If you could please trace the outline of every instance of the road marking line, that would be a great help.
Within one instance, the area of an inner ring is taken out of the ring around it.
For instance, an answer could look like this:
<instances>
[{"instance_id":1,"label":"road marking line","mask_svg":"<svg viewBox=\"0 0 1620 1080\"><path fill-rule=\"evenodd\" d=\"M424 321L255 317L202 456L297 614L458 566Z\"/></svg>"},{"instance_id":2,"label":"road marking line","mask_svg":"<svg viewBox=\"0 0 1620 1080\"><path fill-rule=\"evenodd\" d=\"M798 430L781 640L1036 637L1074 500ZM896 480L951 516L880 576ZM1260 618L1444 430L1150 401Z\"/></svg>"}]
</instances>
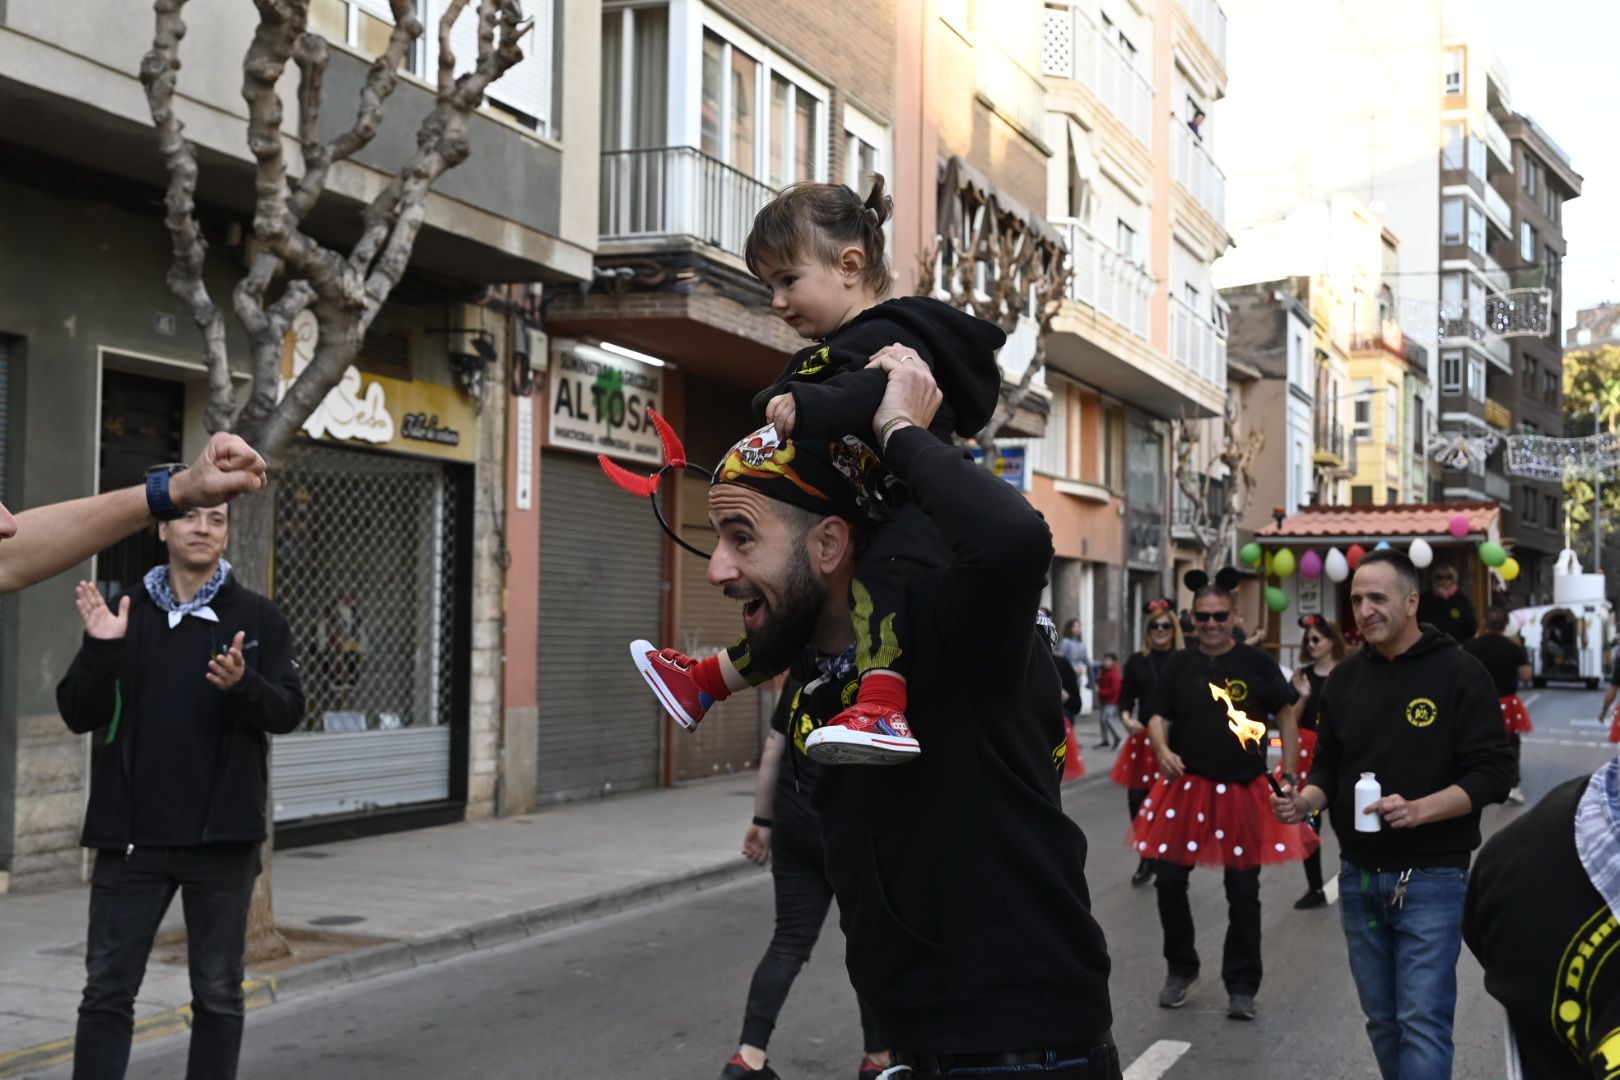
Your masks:
<instances>
[{"instance_id":1,"label":"road marking line","mask_svg":"<svg viewBox=\"0 0 1620 1080\"><path fill-rule=\"evenodd\" d=\"M1606 740L1574 739L1558 739L1547 737L1531 735L1521 736L1521 742L1536 744L1586 748L1602 748L1609 745Z\"/></svg>"},{"instance_id":2,"label":"road marking line","mask_svg":"<svg viewBox=\"0 0 1620 1080\"><path fill-rule=\"evenodd\" d=\"M1124 1070L1123 1080L1159 1080L1191 1047L1191 1043L1171 1040L1161 1040L1154 1043L1139 1057Z\"/></svg>"},{"instance_id":3,"label":"road marking line","mask_svg":"<svg viewBox=\"0 0 1620 1080\"><path fill-rule=\"evenodd\" d=\"M1607 728L1610 725L1603 720L1572 718L1569 722L1572 727L1577 727L1601 729Z\"/></svg>"},{"instance_id":4,"label":"road marking line","mask_svg":"<svg viewBox=\"0 0 1620 1080\"><path fill-rule=\"evenodd\" d=\"M1323 891L1330 906L1338 902L1339 896L1338 874L1334 874L1324 885Z\"/></svg>"},{"instance_id":5,"label":"road marking line","mask_svg":"<svg viewBox=\"0 0 1620 1080\"><path fill-rule=\"evenodd\" d=\"M1532 692L1522 696L1521 700L1527 707L1535 703L1541 696L1539 692Z\"/></svg>"}]
</instances>

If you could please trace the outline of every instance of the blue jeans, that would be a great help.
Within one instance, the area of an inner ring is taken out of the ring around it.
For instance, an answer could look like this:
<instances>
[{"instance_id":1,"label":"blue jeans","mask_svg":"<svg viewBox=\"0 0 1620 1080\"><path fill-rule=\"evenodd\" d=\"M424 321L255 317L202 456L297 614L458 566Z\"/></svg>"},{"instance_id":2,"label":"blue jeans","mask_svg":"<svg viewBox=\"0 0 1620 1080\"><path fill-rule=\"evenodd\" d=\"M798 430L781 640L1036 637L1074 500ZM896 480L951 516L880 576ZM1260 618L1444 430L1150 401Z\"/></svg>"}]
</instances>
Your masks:
<instances>
[{"instance_id":1,"label":"blue jeans","mask_svg":"<svg viewBox=\"0 0 1620 1080\"><path fill-rule=\"evenodd\" d=\"M1382 1080L1450 1080L1454 1055L1453 1024L1457 992L1456 970L1461 944L1461 923L1468 873L1459 867L1411 870L1402 904L1393 903L1400 872L1372 873L1343 860L1340 875L1341 918L1347 942L1349 962Z\"/></svg>"}]
</instances>

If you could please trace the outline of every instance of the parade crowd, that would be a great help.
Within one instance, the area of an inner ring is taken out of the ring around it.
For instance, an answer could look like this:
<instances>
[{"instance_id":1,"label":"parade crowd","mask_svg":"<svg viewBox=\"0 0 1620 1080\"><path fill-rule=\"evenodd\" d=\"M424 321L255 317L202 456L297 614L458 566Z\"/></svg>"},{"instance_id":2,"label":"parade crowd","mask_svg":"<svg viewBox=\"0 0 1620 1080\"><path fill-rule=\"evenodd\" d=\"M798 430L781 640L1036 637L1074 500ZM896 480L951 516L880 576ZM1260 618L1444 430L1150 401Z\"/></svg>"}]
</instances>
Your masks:
<instances>
[{"instance_id":1,"label":"parade crowd","mask_svg":"<svg viewBox=\"0 0 1620 1080\"><path fill-rule=\"evenodd\" d=\"M1303 909L1327 905L1319 830L1326 813L1338 839L1339 910L1347 960L1379 1073L1387 1080L1451 1077L1458 957L1465 942L1483 964L1487 990L1505 1006L1524 1077L1620 1077L1620 967L1603 963L1620 943L1620 775L1615 764L1556 789L1479 850L1484 806L1518 798L1517 738L1531 723L1517 690L1527 662L1500 608L1485 611L1482 632L1439 617L1468 607L1441 573L1426 593L1411 559L1392 549L1367 554L1349 583L1356 650L1319 614L1300 618L1300 664L1292 673L1240 636L1233 570L1186 575L1186 626L1171 597L1148 602L1140 648L1093 661L1073 623L1060 635L1040 606L1054 547L1046 523L1025 499L955 445L983 430L998 407L1000 329L928 297L885 298L892 277L883 246L890 204L879 177L865 198L844 185L793 184L759 213L745 253L780 315L807 343L754 404L762 427L739 438L710 474L708 582L739 602L743 633L727 651L697 658L644 641L628 643L633 666L681 728L696 728L713 702L784 676L742 853L772 871L777 925L742 1002L742 1031L722 1078L774 1080L768 1043L835 897L864 1041L860 1080L957 1076L1119 1080L1106 934L1091 912L1085 833L1062 810L1060 784L1084 682L1096 692L1099 745L1121 743L1112 779L1126 789L1124 832L1136 858L1131 884L1155 889L1165 966L1157 1007L1179 1009L1201 991L1203 964L1188 880L1199 867L1221 872L1228 906L1218 975L1232 1021L1253 1021L1261 1010L1264 958L1259 880L1264 865L1303 863ZM296 645L273 602L239 585L226 558L230 499L263 486L264 464L240 438L217 434L195 465L152 470L144 487L0 518L0 588L10 592L66 570L155 519L169 558L113 610L88 582L76 594L86 636L57 690L63 722L92 740L92 785L82 842L96 851L74 1076L120 1078L128 1066L135 999L160 921L177 892L183 901L194 995L188 1078L234 1077L243 1033L243 937L263 840L269 736L294 729L304 712ZM605 464L621 488L652 497L657 481ZM672 468L688 468L677 434L659 420ZM1282 763L1273 770L1264 755L1270 727L1281 732Z\"/></svg>"}]
</instances>

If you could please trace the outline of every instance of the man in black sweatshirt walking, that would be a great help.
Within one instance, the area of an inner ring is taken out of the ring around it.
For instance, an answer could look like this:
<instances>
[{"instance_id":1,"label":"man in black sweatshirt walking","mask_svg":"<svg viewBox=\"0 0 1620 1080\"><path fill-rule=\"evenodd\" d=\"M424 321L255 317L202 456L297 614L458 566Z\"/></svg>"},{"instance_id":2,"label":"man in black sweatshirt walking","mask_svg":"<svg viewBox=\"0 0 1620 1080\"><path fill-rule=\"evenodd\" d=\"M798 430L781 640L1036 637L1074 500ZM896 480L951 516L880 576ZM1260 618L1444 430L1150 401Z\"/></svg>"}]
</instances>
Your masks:
<instances>
[{"instance_id":1,"label":"man in black sweatshirt walking","mask_svg":"<svg viewBox=\"0 0 1620 1080\"><path fill-rule=\"evenodd\" d=\"M232 581L225 550L229 521L226 506L182 511L158 526L170 560L147 574L141 590L111 611L94 584L80 582L76 601L85 626L84 642L57 691L59 710L71 731L92 734L91 791L81 843L95 851L86 960L88 980L78 1014L74 1080L115 1080L125 1074L130 1053L134 1002L161 919L177 891L182 893L193 999L187 1080L228 1080L236 1075L245 1012L242 985L248 908L264 839L269 734L291 732L304 716L304 700L289 627L271 602Z\"/></svg>"},{"instance_id":2,"label":"man in black sweatshirt walking","mask_svg":"<svg viewBox=\"0 0 1620 1080\"><path fill-rule=\"evenodd\" d=\"M925 430L941 398L928 369L907 350L890 347L873 362L888 373L887 389L871 424L887 467L907 488L946 545L948 561L918 569L906 589L904 616L913 630L909 719L927 749L920 759L897 769L838 767L822 771L814 796L825 845L826 871L838 900L851 982L873 1010L879 1033L911 1080L957 1074L1062 1080L1117 1080L1121 1070L1112 1040L1106 945L1090 908L1084 869L1086 838L1061 809L1055 756L1064 743L1057 674L1035 617L1053 544L1045 522L1016 491ZM776 440L772 431L768 453L738 443L746 468L725 468L709 490L708 515L719 536L707 579L742 603L752 653L783 664L809 646L823 657L841 658L857 641L847 597L862 520L863 470L840 469L840 442ZM828 686L800 703L813 724L833 719L854 687Z\"/></svg>"},{"instance_id":3,"label":"man in black sweatshirt walking","mask_svg":"<svg viewBox=\"0 0 1620 1080\"><path fill-rule=\"evenodd\" d=\"M1317 758L1302 790L1271 800L1279 821L1301 822L1310 811L1330 808L1341 851L1341 914L1351 969L1383 1080L1430 1080L1451 1077L1457 964L1470 853L1479 846L1481 808L1507 797L1513 763L1493 683L1485 668L1447 635L1417 620L1418 571L1403 553L1383 549L1364 557L1352 581L1351 606L1366 647L1333 670L1322 691ZM1357 781L1374 778L1382 792L1359 816L1355 807Z\"/></svg>"}]
</instances>

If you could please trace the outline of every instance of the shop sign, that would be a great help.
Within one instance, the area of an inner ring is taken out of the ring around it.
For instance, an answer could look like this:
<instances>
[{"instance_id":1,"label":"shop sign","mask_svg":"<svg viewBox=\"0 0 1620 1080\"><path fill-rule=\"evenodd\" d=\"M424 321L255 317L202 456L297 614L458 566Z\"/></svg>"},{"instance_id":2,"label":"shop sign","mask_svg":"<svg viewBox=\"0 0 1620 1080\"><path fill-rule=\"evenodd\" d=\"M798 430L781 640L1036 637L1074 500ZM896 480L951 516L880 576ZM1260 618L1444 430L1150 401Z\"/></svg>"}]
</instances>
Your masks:
<instances>
[{"instance_id":1,"label":"shop sign","mask_svg":"<svg viewBox=\"0 0 1620 1080\"><path fill-rule=\"evenodd\" d=\"M305 420L301 429L311 438L336 441L357 441L396 452L470 463L476 460L475 436L477 415L473 404L454 388L432 383L363 374L356 366L347 367L339 382ZM314 314L306 310L295 319L284 353L278 398L283 397L313 358L317 331Z\"/></svg>"},{"instance_id":2,"label":"shop sign","mask_svg":"<svg viewBox=\"0 0 1620 1080\"><path fill-rule=\"evenodd\" d=\"M1028 493L1031 489L1026 448L1019 446L998 447L998 455L994 470L996 475L1010 484L1018 491ZM982 465L984 457L983 450L975 448L971 451L975 462Z\"/></svg>"},{"instance_id":3,"label":"shop sign","mask_svg":"<svg viewBox=\"0 0 1620 1080\"><path fill-rule=\"evenodd\" d=\"M654 464L663 464L659 437L648 416L648 409L662 410L663 369L581 344L559 354L549 373L547 446Z\"/></svg>"}]
</instances>

